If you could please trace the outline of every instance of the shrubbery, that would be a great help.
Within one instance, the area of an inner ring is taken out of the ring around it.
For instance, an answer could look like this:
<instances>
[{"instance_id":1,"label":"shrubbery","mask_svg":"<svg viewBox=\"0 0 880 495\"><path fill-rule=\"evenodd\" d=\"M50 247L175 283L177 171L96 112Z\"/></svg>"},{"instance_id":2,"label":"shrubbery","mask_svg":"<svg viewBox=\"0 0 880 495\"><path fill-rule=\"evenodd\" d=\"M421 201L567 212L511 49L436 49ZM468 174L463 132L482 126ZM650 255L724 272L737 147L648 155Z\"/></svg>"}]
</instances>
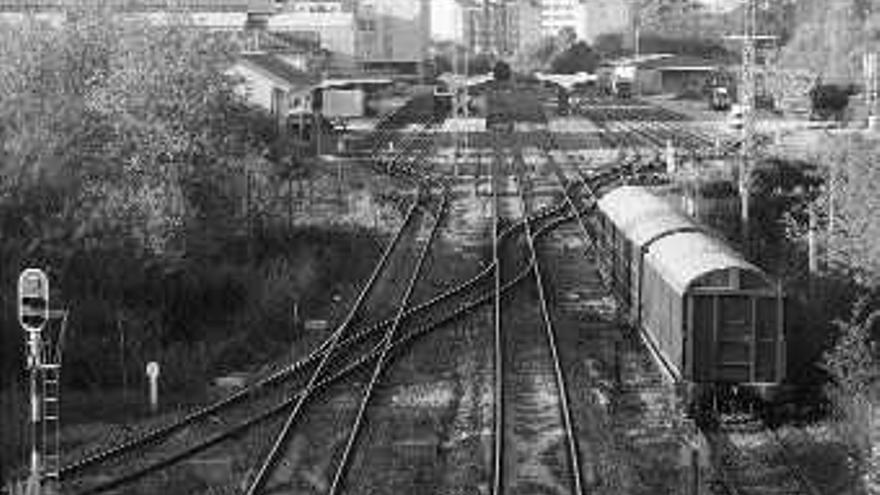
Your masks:
<instances>
[{"instance_id":1,"label":"shrubbery","mask_svg":"<svg viewBox=\"0 0 880 495\"><path fill-rule=\"evenodd\" d=\"M240 48L230 35L193 30L184 16L166 26L122 21L105 8L84 9L57 28L32 18L0 30L0 303L0 396L17 402L23 373L23 340L15 312L15 283L20 270L31 265L46 268L53 288L52 307L71 310L64 373L65 390L106 390L120 386L123 375L142 378L144 361L157 358L162 364L164 385L169 393L202 386L211 374L249 366L284 352L303 335L296 333L290 318L294 300L304 315L324 307L330 279L343 288L365 272L377 247L361 233L282 229L261 226L257 215L267 207L248 197L244 173L250 169L265 187L275 187L281 168L265 159L284 159L275 141L274 121L266 114L247 107L224 71ZM0 476L19 459L21 439L10 433L20 429L25 404L5 404L0 413Z\"/></svg>"}]
</instances>

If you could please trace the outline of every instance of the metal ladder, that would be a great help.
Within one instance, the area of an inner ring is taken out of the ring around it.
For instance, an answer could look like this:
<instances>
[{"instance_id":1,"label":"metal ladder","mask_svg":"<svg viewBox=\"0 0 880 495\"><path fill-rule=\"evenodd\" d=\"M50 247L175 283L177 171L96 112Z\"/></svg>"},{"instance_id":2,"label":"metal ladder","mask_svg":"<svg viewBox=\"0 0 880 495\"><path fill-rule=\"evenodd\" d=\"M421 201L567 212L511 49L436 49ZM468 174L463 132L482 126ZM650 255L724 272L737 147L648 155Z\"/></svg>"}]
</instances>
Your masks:
<instances>
[{"instance_id":1,"label":"metal ladder","mask_svg":"<svg viewBox=\"0 0 880 495\"><path fill-rule=\"evenodd\" d=\"M61 365L64 340L66 331L68 311L64 310L50 310L49 316L50 322L57 321L59 326L54 338L45 342L41 359L42 386L40 403L41 407L41 476L46 486L51 490L47 493L57 493L60 486L61 451L60 447L61 385Z\"/></svg>"},{"instance_id":2,"label":"metal ladder","mask_svg":"<svg viewBox=\"0 0 880 495\"><path fill-rule=\"evenodd\" d=\"M61 369L60 362L44 362L42 369L43 374L41 403L42 409L42 419L41 423L42 431L42 479L49 483L58 483L61 462L60 455L60 391Z\"/></svg>"}]
</instances>

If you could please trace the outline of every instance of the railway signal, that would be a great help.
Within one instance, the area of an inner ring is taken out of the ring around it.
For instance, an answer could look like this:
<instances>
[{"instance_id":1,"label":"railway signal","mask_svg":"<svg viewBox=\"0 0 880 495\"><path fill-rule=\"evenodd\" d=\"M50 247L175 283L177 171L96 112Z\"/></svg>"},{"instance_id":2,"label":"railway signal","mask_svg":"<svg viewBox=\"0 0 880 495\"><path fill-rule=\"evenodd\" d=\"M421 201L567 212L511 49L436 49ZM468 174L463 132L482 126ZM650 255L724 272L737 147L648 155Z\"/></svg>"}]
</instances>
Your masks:
<instances>
[{"instance_id":1,"label":"railway signal","mask_svg":"<svg viewBox=\"0 0 880 495\"><path fill-rule=\"evenodd\" d=\"M23 271L20 275L18 285L18 311L20 324L29 335L41 332L49 318L49 289L47 276L42 270L30 268Z\"/></svg>"},{"instance_id":2,"label":"railway signal","mask_svg":"<svg viewBox=\"0 0 880 495\"><path fill-rule=\"evenodd\" d=\"M158 362L152 361L147 363L145 371L149 382L149 400L151 413L156 413L158 410L158 379L160 375L160 368Z\"/></svg>"},{"instance_id":3,"label":"railway signal","mask_svg":"<svg viewBox=\"0 0 880 495\"><path fill-rule=\"evenodd\" d=\"M22 271L18 280L17 293L19 322L28 339L26 362L29 370L30 396L30 469L25 490L27 495L39 495L47 493L56 493L60 467L59 435L60 419L60 371L61 345L66 327L67 311L51 311L49 304L49 282L45 272L35 268L29 268ZM53 318L61 319L61 329L54 339L44 334L48 323Z\"/></svg>"},{"instance_id":4,"label":"railway signal","mask_svg":"<svg viewBox=\"0 0 880 495\"><path fill-rule=\"evenodd\" d=\"M39 380L42 354L41 333L48 319L49 297L48 277L41 269L28 268L21 272L18 282L18 309L19 321L28 338L27 364L30 375L30 420L31 430L30 434L31 448L30 471L27 483L27 493L37 495L41 492L41 469L42 461L40 453L40 420L41 416Z\"/></svg>"},{"instance_id":5,"label":"railway signal","mask_svg":"<svg viewBox=\"0 0 880 495\"><path fill-rule=\"evenodd\" d=\"M28 339L26 362L30 377L30 412L29 416L31 449L30 458L30 470L26 484L25 494L38 495L57 492L60 470L60 388L61 354L68 314L66 310L51 310L49 304L49 282L45 271L29 267L21 272L18 282L17 292L19 322ZM48 326L51 320L60 320L60 325L53 338Z\"/></svg>"}]
</instances>

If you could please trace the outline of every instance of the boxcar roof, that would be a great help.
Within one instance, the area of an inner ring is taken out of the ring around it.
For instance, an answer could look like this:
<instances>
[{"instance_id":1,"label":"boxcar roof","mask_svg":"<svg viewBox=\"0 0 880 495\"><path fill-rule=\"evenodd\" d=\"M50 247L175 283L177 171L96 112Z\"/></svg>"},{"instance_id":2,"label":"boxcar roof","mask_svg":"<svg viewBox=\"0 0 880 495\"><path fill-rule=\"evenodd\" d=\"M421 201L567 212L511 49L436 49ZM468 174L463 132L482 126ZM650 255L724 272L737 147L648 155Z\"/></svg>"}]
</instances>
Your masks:
<instances>
[{"instance_id":1,"label":"boxcar roof","mask_svg":"<svg viewBox=\"0 0 880 495\"><path fill-rule=\"evenodd\" d=\"M667 201L653 194L644 188L635 186L622 186L604 195L599 201L599 207L626 237L632 241L637 248L665 233L679 231L686 229L700 230L699 224L675 208Z\"/></svg>"},{"instance_id":2,"label":"boxcar roof","mask_svg":"<svg viewBox=\"0 0 880 495\"><path fill-rule=\"evenodd\" d=\"M772 290L772 286L764 273L759 268L745 260L742 256L720 240L701 232L682 232L663 237L650 245L646 257L646 262L657 268L670 285L680 294L684 295L695 281L717 272L728 271L733 268L738 269L742 277L742 273L751 274L750 279L760 281L760 286L754 289Z\"/></svg>"},{"instance_id":3,"label":"boxcar roof","mask_svg":"<svg viewBox=\"0 0 880 495\"><path fill-rule=\"evenodd\" d=\"M749 275L749 281L757 281L758 289L772 289L769 279L760 269L748 262L738 253L723 241L715 237L704 229L695 221L676 208L669 202L652 193L647 188L636 186L622 186L604 195L599 201L599 208L633 244L635 249L641 249L647 242L646 262L656 267L673 288L681 294L686 293L693 283L712 274L736 268Z\"/></svg>"}]
</instances>

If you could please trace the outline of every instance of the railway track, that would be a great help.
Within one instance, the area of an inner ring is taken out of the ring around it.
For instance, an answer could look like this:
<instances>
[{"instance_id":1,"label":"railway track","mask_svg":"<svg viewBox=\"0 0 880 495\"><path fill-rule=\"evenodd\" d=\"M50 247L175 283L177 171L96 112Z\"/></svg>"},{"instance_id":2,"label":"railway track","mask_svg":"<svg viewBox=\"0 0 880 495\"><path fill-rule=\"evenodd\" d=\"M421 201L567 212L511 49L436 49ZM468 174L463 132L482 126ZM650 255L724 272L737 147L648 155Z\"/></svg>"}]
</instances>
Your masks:
<instances>
[{"instance_id":1,"label":"railway track","mask_svg":"<svg viewBox=\"0 0 880 495\"><path fill-rule=\"evenodd\" d=\"M220 401L186 416L178 421L151 431L109 450L96 453L64 467L62 480L69 481L95 468L113 462L121 462L143 454L146 449L159 446L170 437L190 426L215 421L216 415L241 402L252 400L267 389L285 385L295 392L303 388L288 382L301 383L327 353L328 340L305 358ZM491 301L495 293L493 282L494 265L489 265L473 278L408 310L403 317L422 320L416 326L396 339L394 345L402 347L441 326L452 322L478 307ZM120 487L181 462L223 442L238 438L248 430L284 412L300 397L294 393L289 398L267 406L264 412L254 415L231 426L224 422L224 428L201 441L155 461L148 465L83 490L78 493L99 493ZM377 357L377 341L393 320L386 320L355 332L339 343L354 359L346 366L316 384L316 388L325 388L347 377ZM572 218L562 214L560 208L555 207L537 213L529 221L540 225L534 234L541 235ZM525 227L523 222L506 227L499 237L504 240ZM528 274L524 271L501 287L501 294L508 292ZM433 307L442 304L446 308L442 311Z\"/></svg>"},{"instance_id":2,"label":"railway track","mask_svg":"<svg viewBox=\"0 0 880 495\"><path fill-rule=\"evenodd\" d=\"M714 137L704 132L690 128L683 117L658 107L647 105L609 105L605 102L580 102L573 107L574 113L587 117L602 130L601 137L608 146L646 151L662 151L670 143L687 154L702 155L713 152L716 144Z\"/></svg>"},{"instance_id":3,"label":"railway track","mask_svg":"<svg viewBox=\"0 0 880 495\"><path fill-rule=\"evenodd\" d=\"M514 273L529 270L528 282L503 298L496 296L495 315L496 384L495 393L495 439L493 493L584 493L577 443L572 425L568 396L556 346L556 339L543 287L543 281L535 249L535 234L527 223L522 241L503 246L495 242L494 256L498 267L495 285L501 286ZM496 135L493 186L497 232L500 225L530 214L529 186L520 152L514 150L510 164L506 162L500 137Z\"/></svg>"},{"instance_id":4,"label":"railway track","mask_svg":"<svg viewBox=\"0 0 880 495\"><path fill-rule=\"evenodd\" d=\"M284 384L293 392L288 399L265 406L265 412L249 417L229 427L230 421L224 421L222 430L205 436L204 440L153 462L146 466L83 489L79 493L96 493L115 489L192 457L224 441L239 437L254 426L288 410L309 395L302 389L321 389L343 378L377 358L380 348L374 341L391 326L391 320L387 319L354 332L344 339L338 338L336 344L341 343L351 358L347 365L338 365L338 371L319 380L313 379L304 387L301 380L311 371L314 378L315 367L330 354L331 338L326 341L306 358L261 380L255 385L207 407L187 415L172 424L155 429L112 449L94 454L65 466L62 472L63 480L71 480L90 468L142 454L144 449L158 445L178 431L197 423L209 421L215 422L216 415L237 404L250 401L266 390ZM489 278L490 266L475 277L453 289L400 314L397 320L422 318L420 322L413 324L411 331L394 339L394 346L401 346L445 323L449 322L491 299L492 289L477 290L481 282ZM538 234L570 218L560 215L560 208L549 208L536 214L532 219L512 225L504 230L502 237L511 236L530 222L545 222ZM526 275L524 273L505 284L502 290L507 292ZM432 308L444 303L449 308L441 312ZM294 375L300 380L292 385ZM430 313L434 316L422 317Z\"/></svg>"},{"instance_id":5,"label":"railway track","mask_svg":"<svg viewBox=\"0 0 880 495\"><path fill-rule=\"evenodd\" d=\"M730 424L715 431L702 431L712 448L716 477L715 492L733 495L746 495L754 493L769 493L818 495L822 492L803 469L793 460L795 456L778 432L755 419L748 422ZM579 183L589 186L597 183L587 184L585 174L578 168L574 168L573 183L550 153L554 148L552 133L545 133L546 145L544 149L548 165L554 170L565 191L567 204L573 205ZM580 216L583 234L589 239L593 237L588 224L584 224ZM650 386L651 381L645 381L641 387ZM684 439L694 433L685 433Z\"/></svg>"},{"instance_id":6,"label":"railway track","mask_svg":"<svg viewBox=\"0 0 880 495\"><path fill-rule=\"evenodd\" d=\"M730 495L747 495L761 493L812 495L822 495L823 493L802 468L793 460L794 456L789 447L776 430L753 417L738 417L731 421L722 421L717 429L704 429L704 433L712 446L715 459L717 492Z\"/></svg>"},{"instance_id":7,"label":"railway track","mask_svg":"<svg viewBox=\"0 0 880 495\"><path fill-rule=\"evenodd\" d=\"M307 403L331 387L365 373L370 377L357 411L353 427L341 455L336 458L331 494L345 488L350 460L359 451L358 447L376 385L397 351L417 338L493 300L498 314L502 301L537 291L541 310L530 318L536 328L544 327L550 355L558 354L553 345L552 324L547 309L534 243L535 239L565 221L577 220L584 232L588 232L583 215L595 205L589 199L593 189L606 176L586 177L566 182L564 202L538 210L530 207L527 196L527 180L522 173L522 158L520 153L509 189L516 201L508 202L506 215L497 206L494 233L494 263L469 280L421 304L412 306L410 299L430 242L424 244L413 268L401 268L398 280L406 280L399 303L386 302L386 318L373 309L357 316L358 302L343 325L308 357L262 380L255 386L187 416L170 427L163 427L109 452L100 453L65 467L61 472L64 478L125 454L134 455L185 427L214 416L234 404L251 401L263 391L283 385L284 399L268 399L265 411L230 426L226 422L203 441L188 447L147 467L86 489L83 493L95 493L116 488L193 456L219 443L239 436L257 424L287 413L288 417L269 456L250 484L249 493L260 493L274 475L273 468L284 455L289 436L299 418ZM447 191L448 183L429 174L423 165L430 150L430 136L417 133L392 141L397 135L390 133L383 142L398 142L379 164L383 172L407 178L417 177L420 197L435 198L413 200L406 218L419 217L432 226L429 235L419 235L432 240L448 205L448 198L436 199L435 190ZM527 339L507 341L499 348L501 356L523 356L512 361L518 366L528 362L555 361L555 366L527 368L500 385L521 391L513 396L523 405L501 412L502 416L525 419L530 414L552 416L531 382L517 378L532 372L545 376L547 387L556 387L558 397L567 396L558 359L532 353L541 339L540 334ZM557 443L559 458L568 450L570 474L561 473L562 478L570 477L574 493L582 493L576 446L567 405L561 405L561 431L566 432L568 449ZM521 422L495 437L501 441L508 439L520 445L531 446L522 438L537 437L555 428L539 419L535 423ZM520 463L514 459L511 464L498 463L496 473L518 472L534 473L549 465L551 473L566 471L563 461ZM509 488L521 487L526 493L533 480L527 475L506 480ZM499 342L506 340L501 317L496 317ZM500 185L492 188L494 201L499 205ZM580 199L567 193L586 192ZM374 277L384 270L378 265ZM618 172L608 173L609 181Z\"/></svg>"},{"instance_id":8,"label":"railway track","mask_svg":"<svg viewBox=\"0 0 880 495\"><path fill-rule=\"evenodd\" d=\"M254 477L250 480L246 494L253 495L262 492L273 477L277 478L275 469L279 462L287 453L291 434L305 413L305 406L317 392L316 385L323 379L343 369L363 352L352 353L350 347L339 346L339 342L350 335L349 325L357 318L375 318L377 314L393 313L393 321L383 334L379 346L379 355L369 382L366 388L345 449L337 465L331 493L337 493L340 480L347 467L349 455L363 423L366 408L369 403L378 380L385 368L389 353L409 303L410 296L422 270L423 262L448 206L448 199L445 195L438 206L431 228L428 241L422 245L414 259L413 253L407 252L410 245L416 245L421 223L416 225L407 243L398 242L402 236L398 235L389 247L367 284L367 291L363 292L344 322L333 335L326 354L319 363L304 389L298 395L297 401L277 435L269 452L261 463ZM386 282L384 289L376 292L381 295L381 302L377 300L369 307L368 316L358 314L364 305L365 295L371 292L380 276L385 277ZM398 266L388 271L386 266L393 252L400 245L407 247L399 256ZM401 292L393 290L401 281L405 282L405 290Z\"/></svg>"}]
</instances>

